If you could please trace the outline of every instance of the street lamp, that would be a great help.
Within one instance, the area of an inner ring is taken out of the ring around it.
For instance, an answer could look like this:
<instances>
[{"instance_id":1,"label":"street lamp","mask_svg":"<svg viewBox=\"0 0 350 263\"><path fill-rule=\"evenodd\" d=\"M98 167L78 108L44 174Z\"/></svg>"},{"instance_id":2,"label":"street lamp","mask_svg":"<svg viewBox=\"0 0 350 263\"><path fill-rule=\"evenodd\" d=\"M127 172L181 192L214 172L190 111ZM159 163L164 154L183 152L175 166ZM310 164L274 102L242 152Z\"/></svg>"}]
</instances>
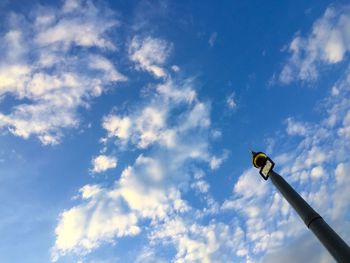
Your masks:
<instances>
[{"instance_id":1,"label":"street lamp","mask_svg":"<svg viewBox=\"0 0 350 263\"><path fill-rule=\"evenodd\" d=\"M255 168L260 169L259 174L266 180L270 179L275 186L289 203L296 211L303 220L306 225L316 236L334 258L337 262L346 263L350 263L350 248L345 242L324 220L290 185L277 173L273 171L274 163L264 152L252 152L252 162Z\"/></svg>"}]
</instances>

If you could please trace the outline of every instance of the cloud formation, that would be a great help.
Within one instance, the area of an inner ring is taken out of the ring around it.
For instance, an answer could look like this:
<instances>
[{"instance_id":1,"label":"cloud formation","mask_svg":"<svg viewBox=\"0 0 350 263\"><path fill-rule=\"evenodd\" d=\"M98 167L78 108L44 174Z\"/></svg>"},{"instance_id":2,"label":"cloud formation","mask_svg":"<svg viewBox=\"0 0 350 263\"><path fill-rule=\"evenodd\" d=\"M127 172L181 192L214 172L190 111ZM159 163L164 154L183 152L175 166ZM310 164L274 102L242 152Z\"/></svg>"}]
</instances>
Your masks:
<instances>
[{"instance_id":1,"label":"cloud formation","mask_svg":"<svg viewBox=\"0 0 350 263\"><path fill-rule=\"evenodd\" d=\"M63 129L78 127L80 120L77 109L89 107L91 100L99 96L111 85L119 81L125 81L126 77L119 72L114 65L103 53L116 50L116 46L106 34L119 24L113 17L110 10L97 8L90 2L84 1L66 1L62 8L40 7L33 11L34 16L29 18L15 14L11 14L8 19L10 26L6 32L2 34L1 54L3 58L0 64L0 96L3 100L9 97L15 97L15 103L8 113L0 113L0 127L9 129L12 134L26 139L34 135L44 144L58 144L63 134Z\"/></svg>"}]
</instances>

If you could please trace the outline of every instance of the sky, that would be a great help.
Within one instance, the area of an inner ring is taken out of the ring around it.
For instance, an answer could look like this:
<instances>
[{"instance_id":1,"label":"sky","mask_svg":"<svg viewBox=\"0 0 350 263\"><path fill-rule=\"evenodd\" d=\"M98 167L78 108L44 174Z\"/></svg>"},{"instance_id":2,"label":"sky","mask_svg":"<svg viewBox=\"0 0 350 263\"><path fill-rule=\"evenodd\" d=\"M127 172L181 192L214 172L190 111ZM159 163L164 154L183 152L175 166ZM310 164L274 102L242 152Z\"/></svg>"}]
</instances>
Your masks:
<instances>
[{"instance_id":1,"label":"sky","mask_svg":"<svg viewBox=\"0 0 350 263\"><path fill-rule=\"evenodd\" d=\"M275 169L312 205L346 242L350 243L350 7L347 1L173 1L169 0L91 1L82 0L40 1L0 0L0 262L86 262L93 263L140 262L333 262L331 257L269 181L264 181L252 166L250 150L265 151L276 163Z\"/></svg>"}]
</instances>

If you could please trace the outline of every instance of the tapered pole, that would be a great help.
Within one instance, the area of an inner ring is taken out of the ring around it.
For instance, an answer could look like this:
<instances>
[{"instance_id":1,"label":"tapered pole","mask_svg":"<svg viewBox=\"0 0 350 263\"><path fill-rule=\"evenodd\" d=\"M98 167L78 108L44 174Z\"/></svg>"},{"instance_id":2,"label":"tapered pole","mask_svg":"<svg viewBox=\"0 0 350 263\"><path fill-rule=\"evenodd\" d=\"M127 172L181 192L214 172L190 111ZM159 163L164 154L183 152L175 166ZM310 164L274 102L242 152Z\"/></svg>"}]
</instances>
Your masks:
<instances>
[{"instance_id":1,"label":"tapered pole","mask_svg":"<svg viewBox=\"0 0 350 263\"><path fill-rule=\"evenodd\" d=\"M272 182L288 202L296 211L306 225L315 235L334 258L337 262L346 263L350 263L350 248L345 242L325 221L281 176L273 171L274 164L273 161L262 152L257 153L253 152L253 164L256 168L260 168L260 173L266 181L269 177Z\"/></svg>"}]
</instances>

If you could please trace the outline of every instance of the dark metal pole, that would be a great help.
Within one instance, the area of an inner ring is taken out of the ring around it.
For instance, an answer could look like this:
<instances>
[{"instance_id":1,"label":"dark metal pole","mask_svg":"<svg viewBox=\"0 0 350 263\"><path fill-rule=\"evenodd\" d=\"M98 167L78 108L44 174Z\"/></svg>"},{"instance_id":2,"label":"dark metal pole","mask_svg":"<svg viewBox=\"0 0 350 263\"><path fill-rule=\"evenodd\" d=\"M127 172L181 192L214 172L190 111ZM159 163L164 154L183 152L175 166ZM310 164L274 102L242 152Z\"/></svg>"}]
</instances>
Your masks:
<instances>
[{"instance_id":1,"label":"dark metal pole","mask_svg":"<svg viewBox=\"0 0 350 263\"><path fill-rule=\"evenodd\" d=\"M296 211L303 220L306 225L315 235L334 258L337 262L344 263L350 263L350 248L345 242L323 219L289 184L278 174L273 171L274 163L264 152L252 152L252 162L255 167L260 169L260 174L266 181L270 177L273 183L289 203Z\"/></svg>"},{"instance_id":2,"label":"dark metal pole","mask_svg":"<svg viewBox=\"0 0 350 263\"><path fill-rule=\"evenodd\" d=\"M293 188L278 174L272 170L268 174L274 184L291 206L295 209L306 225L316 236L325 247L336 260L338 262L345 263L350 261L350 248L345 242L324 220Z\"/></svg>"}]
</instances>

